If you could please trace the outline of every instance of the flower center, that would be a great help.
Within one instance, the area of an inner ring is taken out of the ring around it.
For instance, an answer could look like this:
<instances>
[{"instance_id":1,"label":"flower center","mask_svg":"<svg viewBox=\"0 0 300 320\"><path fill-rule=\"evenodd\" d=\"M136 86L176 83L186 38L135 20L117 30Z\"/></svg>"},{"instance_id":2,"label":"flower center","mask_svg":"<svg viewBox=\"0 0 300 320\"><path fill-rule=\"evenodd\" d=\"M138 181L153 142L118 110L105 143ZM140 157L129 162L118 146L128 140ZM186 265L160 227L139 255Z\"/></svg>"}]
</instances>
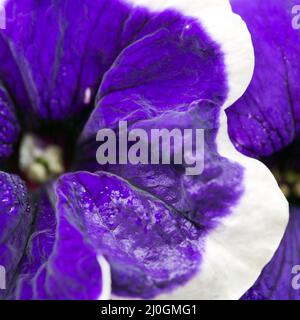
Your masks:
<instances>
[{"instance_id":1,"label":"flower center","mask_svg":"<svg viewBox=\"0 0 300 320\"><path fill-rule=\"evenodd\" d=\"M21 172L30 183L35 184L42 184L52 179L57 177L62 174L65 170L63 154L62 148L55 144L47 143L33 134L25 134L21 142L19 157L19 167Z\"/></svg>"}]
</instances>

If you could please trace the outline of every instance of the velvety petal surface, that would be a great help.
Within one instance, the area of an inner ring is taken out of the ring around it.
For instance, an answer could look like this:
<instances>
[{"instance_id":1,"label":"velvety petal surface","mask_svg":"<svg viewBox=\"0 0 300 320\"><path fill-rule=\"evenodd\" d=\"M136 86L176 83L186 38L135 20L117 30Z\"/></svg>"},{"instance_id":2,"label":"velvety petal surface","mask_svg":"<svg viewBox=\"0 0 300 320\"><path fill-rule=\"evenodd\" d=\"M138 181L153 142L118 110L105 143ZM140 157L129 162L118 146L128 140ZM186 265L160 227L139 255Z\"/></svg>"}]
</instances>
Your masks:
<instances>
[{"instance_id":1,"label":"velvety petal surface","mask_svg":"<svg viewBox=\"0 0 300 320\"><path fill-rule=\"evenodd\" d=\"M169 131L178 130L184 135L184 129L193 129L193 136L184 137L192 140L192 148L196 149L195 133L198 128L204 129L203 165L205 169L192 177L186 174L186 170L196 165L190 166L184 160L182 165L173 163L175 150L171 150L171 165L151 164L151 155L149 155L148 164L135 163L135 164L116 165L106 164L100 168L124 178L132 184L152 194L177 210L197 225L209 229L223 216L230 212L230 208L237 202L243 193L243 168L236 163L229 161L218 153L216 143L216 137L218 130L219 105L207 100L203 100L187 106L188 111L161 111L162 115L146 120L140 120L129 126L127 130L143 130L151 137L151 129L155 128L159 130L165 129ZM99 170L100 167L95 158L95 154L89 151L97 149L97 145L88 143L78 152L84 157L80 160L82 168L87 168L91 171ZM164 145L160 145L160 157L162 157ZM151 140L146 144L150 151ZM90 153L90 158L85 157ZM132 146L128 143L128 149ZM124 143L119 140L119 144ZM102 142L97 142L99 146Z\"/></svg>"},{"instance_id":2,"label":"velvety petal surface","mask_svg":"<svg viewBox=\"0 0 300 320\"><path fill-rule=\"evenodd\" d=\"M136 189L125 181L116 176L102 172L96 175L85 173L79 173L62 178L58 185L58 207L63 196L75 201L69 201L68 207L63 208L65 214L77 224L87 241L95 248L95 252L104 254L111 266L114 292L118 294L128 295L143 298L151 298L168 288L178 286L186 281L196 270L201 258L200 253L201 241L198 241L201 231L173 209L168 207L164 203L141 190Z\"/></svg>"},{"instance_id":3,"label":"velvety petal surface","mask_svg":"<svg viewBox=\"0 0 300 320\"><path fill-rule=\"evenodd\" d=\"M15 45L8 35L8 31L7 14L8 14L7 1L2 1L2 5L5 10L5 18L6 20L5 29L0 29L0 75L1 87L4 87L10 96L10 98L15 102L15 107L19 107L21 109L25 109L30 110L30 106L35 103L36 95L34 94L34 90L31 90L32 86L32 81L30 77L30 72L26 63L18 54Z\"/></svg>"},{"instance_id":4,"label":"velvety petal surface","mask_svg":"<svg viewBox=\"0 0 300 320\"><path fill-rule=\"evenodd\" d=\"M15 93L19 108L28 110L43 118L58 120L70 117L80 111L89 107L103 75L112 63L122 47L126 46L132 35L129 29L127 38L121 39L127 19L131 16L129 5L117 0L83 1L76 0L72 1L67 0L57 1L48 0L42 1L31 0L19 1L11 0L6 3L6 29L1 31L1 36L6 45L5 59L10 63L0 68L5 69L2 74L3 79L9 82L12 91L17 86L19 90ZM21 77L9 81L9 76L6 71L8 65L17 65L16 75L21 73ZM144 22L144 16L141 12L138 23L137 28ZM27 96L28 100L24 102L23 95Z\"/></svg>"},{"instance_id":5,"label":"velvety petal surface","mask_svg":"<svg viewBox=\"0 0 300 320\"><path fill-rule=\"evenodd\" d=\"M18 270L18 276L13 287L10 298L14 299L31 300L52 300L69 299L73 300L90 299L108 299L110 291L110 280L109 267L102 257L97 257L86 243L78 229L75 226L77 222L74 218L61 215L56 216L48 193L45 189L40 195L33 231L29 239L25 253ZM69 200L61 198L62 202L59 204L63 207L68 205ZM57 225L57 218L59 222Z\"/></svg>"},{"instance_id":6,"label":"velvety petal surface","mask_svg":"<svg viewBox=\"0 0 300 320\"><path fill-rule=\"evenodd\" d=\"M290 221L284 237L275 255L271 261L266 267L259 278L254 285L242 298L246 300L300 300L300 250L300 234L300 210L296 207L292 207L290 213Z\"/></svg>"},{"instance_id":7,"label":"velvety petal surface","mask_svg":"<svg viewBox=\"0 0 300 320\"><path fill-rule=\"evenodd\" d=\"M300 74L300 45L300 31L293 28L292 21L296 16L292 12L292 8L299 3L295 0L282 1L278 0L259 1L231 0L232 7L235 12L241 15L247 24L253 40L256 61L254 75L249 87L240 100L227 110L230 136L238 149L248 155L257 157L269 155L288 145L299 131L300 121L300 86L299 82Z\"/></svg>"},{"instance_id":8,"label":"velvety petal surface","mask_svg":"<svg viewBox=\"0 0 300 320\"><path fill-rule=\"evenodd\" d=\"M19 135L20 129L17 119L15 115L14 105L7 92L0 82L0 162L1 162L11 155L13 151L13 147L17 140Z\"/></svg>"},{"instance_id":9,"label":"velvety petal surface","mask_svg":"<svg viewBox=\"0 0 300 320\"><path fill-rule=\"evenodd\" d=\"M252 48L248 39L243 48L235 51L235 40L242 38L238 30L234 31L234 26L241 23L238 17L233 15L226 1L205 2L196 4L190 0L183 5L180 1L160 2L138 1L135 3L146 6L142 11L148 18L131 43L119 54L114 63L106 73L98 92L95 109L86 126L81 139L85 140L93 136L102 127L114 127L119 120L135 121L155 117L169 110L182 111L188 110L190 105L200 100L207 99L220 105L224 103L226 99L233 100L243 92L247 83L247 76L253 64L252 55ZM219 30L219 18L222 18L226 27L223 31ZM239 67L232 67L234 58L242 61ZM132 18L128 22L128 27L137 20ZM225 31L232 31L229 39ZM234 97L229 97L229 91L233 92ZM246 76L237 74L243 70ZM229 74L232 78L230 83L227 78ZM245 35L246 30L242 29Z\"/></svg>"},{"instance_id":10,"label":"velvety petal surface","mask_svg":"<svg viewBox=\"0 0 300 320\"><path fill-rule=\"evenodd\" d=\"M30 232L33 215L33 211L25 184L19 177L5 173L0 172L0 242L0 265L4 267L6 272L6 288L9 289L16 275L18 265L23 255ZM5 297L8 291L4 290L0 290L0 297Z\"/></svg>"}]
</instances>

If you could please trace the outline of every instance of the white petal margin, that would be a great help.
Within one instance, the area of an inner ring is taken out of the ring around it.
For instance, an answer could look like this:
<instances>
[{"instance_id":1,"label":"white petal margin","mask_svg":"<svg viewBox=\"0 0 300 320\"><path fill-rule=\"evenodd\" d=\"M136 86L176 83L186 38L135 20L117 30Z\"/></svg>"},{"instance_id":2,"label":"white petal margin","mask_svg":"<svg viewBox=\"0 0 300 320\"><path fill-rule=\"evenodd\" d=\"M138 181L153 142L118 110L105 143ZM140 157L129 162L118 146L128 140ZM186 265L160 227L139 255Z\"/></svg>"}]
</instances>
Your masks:
<instances>
[{"instance_id":1,"label":"white petal margin","mask_svg":"<svg viewBox=\"0 0 300 320\"><path fill-rule=\"evenodd\" d=\"M209 235L206 240L202 266L197 279L193 279L191 284L179 290L182 300L192 296L197 299L211 300L222 299L235 300L240 298L256 281L265 265L270 261L279 245L288 222L288 203L280 190L274 177L265 165L258 161L244 156L235 149L230 141L227 131L227 120L224 112L222 119L222 123L217 140L219 153L225 157L238 163L244 167L244 193L238 204L227 217L223 218L221 224L213 231Z\"/></svg>"},{"instance_id":2,"label":"white petal margin","mask_svg":"<svg viewBox=\"0 0 300 320\"><path fill-rule=\"evenodd\" d=\"M185 300L189 299L204 300L235 300L240 298L254 283L259 276L263 268L271 259L279 245L288 222L288 204L271 172L259 161L244 156L235 149L228 136L227 119L224 110L241 97L251 80L254 68L254 52L250 35L246 26L240 17L232 12L229 2L225 0L174 0L170 1L156 0L125 0L136 6L143 6L152 11L161 11L172 8L181 12L185 15L197 18L212 39L218 43L224 52L226 69L228 78L229 93L221 114L220 127L217 139L218 152L228 159L238 163L244 168L244 193L239 202L228 216L223 218L219 226L209 234L205 241L205 250L202 263L198 274L185 285L167 294L159 295L157 299Z\"/></svg>"},{"instance_id":3,"label":"white petal margin","mask_svg":"<svg viewBox=\"0 0 300 320\"><path fill-rule=\"evenodd\" d=\"M126 0L126 2L136 7L140 6L145 7L154 12L159 12L168 9L174 9L186 16L196 18L213 40L220 45L225 56L225 61L227 73L229 79L228 83L229 87L229 95L223 108L225 108L231 105L240 98L250 83L254 69L254 49L252 44L251 37L246 25L240 16L234 13L228 0Z\"/></svg>"},{"instance_id":4,"label":"white petal margin","mask_svg":"<svg viewBox=\"0 0 300 320\"><path fill-rule=\"evenodd\" d=\"M111 291L112 287L111 280L111 272L109 263L106 260L102 255L99 255L97 258L102 274L102 291L100 295L97 300L109 300L111 297Z\"/></svg>"},{"instance_id":5,"label":"white petal margin","mask_svg":"<svg viewBox=\"0 0 300 320\"><path fill-rule=\"evenodd\" d=\"M223 110L220 116L220 127L217 139L217 143L219 154L230 160L237 162L244 168L244 193L238 205L232 210L231 214L224 218L218 228L208 235L206 242L203 263L197 279L191 281L196 283L179 290L182 300L195 294L195 299L212 300L222 299L237 300L255 283L265 265L270 261L279 245L284 234L289 218L289 206L275 179L269 170L263 163L245 156L238 152L230 141L227 126L227 118L224 110L240 98L250 83L254 68L254 52L250 34L239 16L235 16L233 21L229 14L225 19L224 14L219 9L204 16L202 23L220 46L225 54L225 63L229 81L229 95L223 106ZM163 298L169 298L166 294ZM236 28L232 25L236 23Z\"/></svg>"},{"instance_id":6,"label":"white petal margin","mask_svg":"<svg viewBox=\"0 0 300 320\"><path fill-rule=\"evenodd\" d=\"M154 12L157 12L172 8L177 10L188 16L198 17L197 12L212 8L231 10L231 6L228 0L126 0L124 1L136 7L140 6L145 7Z\"/></svg>"}]
</instances>

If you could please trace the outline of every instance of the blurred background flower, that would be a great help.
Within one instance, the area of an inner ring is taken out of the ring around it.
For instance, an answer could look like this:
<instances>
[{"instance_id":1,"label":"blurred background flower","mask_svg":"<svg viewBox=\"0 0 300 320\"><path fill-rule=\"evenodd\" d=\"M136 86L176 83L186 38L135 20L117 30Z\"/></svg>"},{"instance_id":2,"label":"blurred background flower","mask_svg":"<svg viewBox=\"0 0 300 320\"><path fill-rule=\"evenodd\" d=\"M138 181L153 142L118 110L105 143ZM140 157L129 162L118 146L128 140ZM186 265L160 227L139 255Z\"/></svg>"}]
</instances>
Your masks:
<instances>
[{"instance_id":1,"label":"blurred background flower","mask_svg":"<svg viewBox=\"0 0 300 320\"><path fill-rule=\"evenodd\" d=\"M290 204L290 222L284 238L279 249L270 263L265 269L256 283L245 295L242 299L300 299L300 291L291 286L296 273L292 273L294 266L300 265L300 142L299 138L300 126L300 30L294 27L297 10L293 9L300 2L296 0L250 0L230 0L234 11L242 16L247 24L253 40L256 61L254 75L249 87L243 97L227 110L230 137L238 150L248 155L262 160L272 171Z\"/></svg>"}]
</instances>

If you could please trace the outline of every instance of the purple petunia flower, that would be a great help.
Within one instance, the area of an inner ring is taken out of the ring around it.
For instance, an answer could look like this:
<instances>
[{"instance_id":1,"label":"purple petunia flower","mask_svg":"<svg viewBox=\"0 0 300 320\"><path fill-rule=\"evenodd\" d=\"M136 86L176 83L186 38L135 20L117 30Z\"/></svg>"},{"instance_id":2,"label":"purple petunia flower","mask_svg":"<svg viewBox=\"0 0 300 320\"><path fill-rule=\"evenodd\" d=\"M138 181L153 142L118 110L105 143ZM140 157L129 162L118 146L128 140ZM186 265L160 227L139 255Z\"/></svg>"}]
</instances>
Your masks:
<instances>
[{"instance_id":1,"label":"purple petunia flower","mask_svg":"<svg viewBox=\"0 0 300 320\"><path fill-rule=\"evenodd\" d=\"M250 82L254 65L254 56L249 32L240 17L232 12L229 2L224 0L176 1L148 0L59 0L9 0L5 6L6 28L0 32L0 109L1 133L0 154L2 169L0 176L0 263L7 271L7 290L0 291L3 299L107 299L112 297L191 299L238 299L251 287L278 247L287 223L288 205L271 173L263 164L236 151L228 136L225 109L240 98ZM96 160L96 133L103 128L116 129L119 122L125 119L131 128L142 128L148 132L151 128L205 128L205 166L200 176L186 176L185 165L99 165Z\"/></svg>"},{"instance_id":2,"label":"purple petunia flower","mask_svg":"<svg viewBox=\"0 0 300 320\"><path fill-rule=\"evenodd\" d=\"M298 281L297 268L300 264L299 244L300 220L299 200L300 196L299 151L300 84L300 29L297 25L299 18L299 3L294 0L283 1L279 0L257 1L230 0L234 11L242 16L249 28L254 46L256 62L253 78L245 94L234 105L227 109L230 137L238 149L248 155L263 159L272 170L291 204L290 221L283 240L273 259L266 267L253 287L244 295L243 299L300 299L300 289L292 283Z\"/></svg>"}]
</instances>

